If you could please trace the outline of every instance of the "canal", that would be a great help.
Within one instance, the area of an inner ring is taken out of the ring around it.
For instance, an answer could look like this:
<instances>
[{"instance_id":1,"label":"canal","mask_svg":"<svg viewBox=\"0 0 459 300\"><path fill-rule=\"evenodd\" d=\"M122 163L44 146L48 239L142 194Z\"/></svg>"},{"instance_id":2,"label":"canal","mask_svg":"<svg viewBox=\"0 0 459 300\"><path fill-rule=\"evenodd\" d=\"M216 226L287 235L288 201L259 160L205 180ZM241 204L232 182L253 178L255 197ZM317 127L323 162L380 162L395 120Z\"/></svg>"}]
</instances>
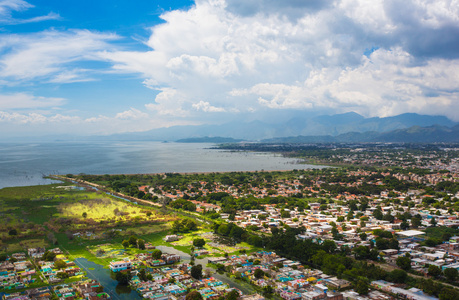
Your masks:
<instances>
[{"instance_id":1,"label":"canal","mask_svg":"<svg viewBox=\"0 0 459 300\"><path fill-rule=\"evenodd\" d=\"M111 271L103 266L90 261L84 258L78 258L74 261L79 267L87 273L87 277L98 281L104 287L104 291L110 295L112 299L121 300L138 299L142 299L136 291L127 286L118 285L118 282L110 276ZM213 272L213 277L227 284L231 287L239 289L245 294L252 294L256 292L255 289L248 284L235 281L235 279L230 278L223 274L218 274L214 269L210 268ZM164 246L155 247L165 253L180 255L183 262L190 262L191 256L188 254L172 247ZM195 264L201 264L206 269L207 259L195 259Z\"/></svg>"},{"instance_id":2,"label":"canal","mask_svg":"<svg viewBox=\"0 0 459 300\"><path fill-rule=\"evenodd\" d=\"M256 290L247 283L246 284L237 282L235 279L227 277L226 275L217 273L213 268L208 268L213 271L212 277L213 277L227 284L231 287L236 288L240 290L245 294L251 294L256 293ZM168 246L157 246L156 248L162 251L162 252L180 255L183 262L188 262L191 260L191 256L184 252ZM201 264L205 269L208 262L207 259L195 259L195 264Z\"/></svg>"},{"instance_id":3,"label":"canal","mask_svg":"<svg viewBox=\"0 0 459 300\"><path fill-rule=\"evenodd\" d=\"M111 299L120 300L138 299L142 299L139 294L128 286L118 285L118 282L110 276L111 272L110 270L103 267L103 266L87 260L86 258L78 258L74 261L80 268L86 272L88 278L96 280L104 287L104 291L110 295Z\"/></svg>"}]
</instances>

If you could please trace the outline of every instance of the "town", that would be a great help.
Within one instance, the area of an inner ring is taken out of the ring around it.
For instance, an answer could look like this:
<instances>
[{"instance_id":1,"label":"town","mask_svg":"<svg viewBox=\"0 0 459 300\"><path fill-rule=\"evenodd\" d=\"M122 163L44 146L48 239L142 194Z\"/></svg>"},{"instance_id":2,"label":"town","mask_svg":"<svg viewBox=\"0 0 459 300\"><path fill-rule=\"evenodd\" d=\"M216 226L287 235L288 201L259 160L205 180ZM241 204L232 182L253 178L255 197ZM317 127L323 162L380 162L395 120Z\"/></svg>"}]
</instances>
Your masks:
<instances>
[{"instance_id":1,"label":"town","mask_svg":"<svg viewBox=\"0 0 459 300\"><path fill-rule=\"evenodd\" d=\"M57 206L60 217L44 224L57 230L48 240L54 239L56 247L27 248L27 252L4 251L1 267L3 299L102 299L117 295L92 277L90 268L81 259L85 250L90 252L86 259L100 263L118 284L127 286L139 297L153 299L294 299L316 300L365 299L458 299L459 259L459 174L457 170L457 150L449 150L447 162L441 155L422 156L422 164L378 167L362 165L287 171L273 171L195 174L69 175L58 177L68 182L72 195L78 193L71 186L84 187L86 195ZM23 234L24 229L9 228L9 238ZM95 216L91 209L98 211L97 204L111 210ZM72 208L79 208L71 224L66 222ZM112 200L89 200L104 195ZM447 163L447 168L432 167L442 163Z\"/></svg>"}]
</instances>

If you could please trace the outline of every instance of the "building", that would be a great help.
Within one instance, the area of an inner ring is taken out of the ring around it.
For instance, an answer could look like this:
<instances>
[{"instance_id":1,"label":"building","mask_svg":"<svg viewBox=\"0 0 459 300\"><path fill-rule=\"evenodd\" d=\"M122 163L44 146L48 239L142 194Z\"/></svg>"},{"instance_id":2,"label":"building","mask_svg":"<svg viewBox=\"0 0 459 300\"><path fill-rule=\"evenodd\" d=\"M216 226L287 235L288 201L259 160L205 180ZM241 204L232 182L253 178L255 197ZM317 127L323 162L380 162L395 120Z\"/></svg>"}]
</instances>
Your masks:
<instances>
[{"instance_id":1,"label":"building","mask_svg":"<svg viewBox=\"0 0 459 300\"><path fill-rule=\"evenodd\" d=\"M125 270L129 270L132 268L132 264L130 260L126 259L125 260L119 261L114 261L110 262L110 270L114 272L124 271Z\"/></svg>"}]
</instances>

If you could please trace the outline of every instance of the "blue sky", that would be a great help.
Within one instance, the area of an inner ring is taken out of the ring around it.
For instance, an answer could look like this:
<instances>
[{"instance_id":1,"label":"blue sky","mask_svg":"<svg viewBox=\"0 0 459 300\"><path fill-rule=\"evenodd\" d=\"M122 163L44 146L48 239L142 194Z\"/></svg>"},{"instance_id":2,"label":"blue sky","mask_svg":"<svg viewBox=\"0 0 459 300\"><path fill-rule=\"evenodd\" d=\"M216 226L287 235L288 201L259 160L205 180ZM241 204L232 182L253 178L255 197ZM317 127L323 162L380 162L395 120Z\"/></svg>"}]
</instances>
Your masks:
<instances>
[{"instance_id":1,"label":"blue sky","mask_svg":"<svg viewBox=\"0 0 459 300\"><path fill-rule=\"evenodd\" d=\"M459 8L453 0L284 0L255 0L135 1L115 0L85 1L50 1L0 0L0 137L25 136L48 134L74 134L85 135L147 130L160 127L185 124L219 123L234 120L246 120L287 118L291 115L356 112L368 117L383 117L409 112L434 115L444 115L459 122Z\"/></svg>"}]
</instances>

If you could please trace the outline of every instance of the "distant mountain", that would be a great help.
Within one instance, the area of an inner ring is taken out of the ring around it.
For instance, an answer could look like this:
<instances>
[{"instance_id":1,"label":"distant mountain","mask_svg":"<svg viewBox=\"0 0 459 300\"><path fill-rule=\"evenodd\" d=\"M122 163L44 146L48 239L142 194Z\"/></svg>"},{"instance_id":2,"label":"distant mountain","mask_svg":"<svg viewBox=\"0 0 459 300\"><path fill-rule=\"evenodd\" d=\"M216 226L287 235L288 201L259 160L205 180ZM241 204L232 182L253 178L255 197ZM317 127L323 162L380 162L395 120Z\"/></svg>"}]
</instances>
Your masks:
<instances>
[{"instance_id":1,"label":"distant mountain","mask_svg":"<svg viewBox=\"0 0 459 300\"><path fill-rule=\"evenodd\" d=\"M192 138L180 139L175 142L182 143L235 143L243 141L242 139L237 139L221 137L204 137L200 138Z\"/></svg>"},{"instance_id":2,"label":"distant mountain","mask_svg":"<svg viewBox=\"0 0 459 300\"><path fill-rule=\"evenodd\" d=\"M321 136L308 136L282 137L262 140L261 142L268 143L308 143L359 142L395 142L418 143L434 143L438 142L453 143L459 143L459 124L451 128L445 126L435 125L433 126L424 127L418 126L413 126L409 128L393 130L388 132L383 132L383 133L372 131L362 133L356 132L351 132L334 136L327 135Z\"/></svg>"},{"instance_id":3,"label":"distant mountain","mask_svg":"<svg viewBox=\"0 0 459 300\"><path fill-rule=\"evenodd\" d=\"M443 116L430 116L414 114L404 114L396 116L383 118L366 118L354 112L349 112L344 114L315 116L315 117L306 116L293 118L285 122L271 123L261 121L241 122L234 122L217 125L179 126L174 126L167 128L161 128L143 132L127 133L101 137L95 137L93 139L134 141L141 140L172 141L191 138L216 137L227 137L235 139L250 140L259 140L277 137L302 136L325 136L336 137L343 134L352 133L350 137L356 133L365 133L372 132L379 133L405 129L415 126L425 127L437 125L450 128L458 124Z\"/></svg>"}]
</instances>

